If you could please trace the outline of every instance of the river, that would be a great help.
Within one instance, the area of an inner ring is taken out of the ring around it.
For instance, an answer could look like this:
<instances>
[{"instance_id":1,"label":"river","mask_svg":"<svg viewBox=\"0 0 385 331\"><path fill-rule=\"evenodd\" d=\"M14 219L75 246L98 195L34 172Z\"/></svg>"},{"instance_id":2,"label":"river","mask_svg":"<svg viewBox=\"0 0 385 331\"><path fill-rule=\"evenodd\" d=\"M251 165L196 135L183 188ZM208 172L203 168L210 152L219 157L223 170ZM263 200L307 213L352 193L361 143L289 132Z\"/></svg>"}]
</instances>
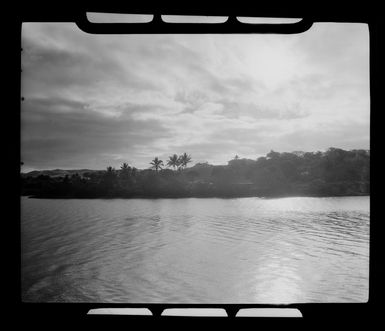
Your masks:
<instances>
[{"instance_id":1,"label":"river","mask_svg":"<svg viewBox=\"0 0 385 331\"><path fill-rule=\"evenodd\" d=\"M22 300L26 302L109 302L138 303L295 303L322 302L366 302L368 298L370 198L366 197L295 198L266 199L254 198L221 199L217 198L155 199L37 199L21 198Z\"/></svg>"}]
</instances>

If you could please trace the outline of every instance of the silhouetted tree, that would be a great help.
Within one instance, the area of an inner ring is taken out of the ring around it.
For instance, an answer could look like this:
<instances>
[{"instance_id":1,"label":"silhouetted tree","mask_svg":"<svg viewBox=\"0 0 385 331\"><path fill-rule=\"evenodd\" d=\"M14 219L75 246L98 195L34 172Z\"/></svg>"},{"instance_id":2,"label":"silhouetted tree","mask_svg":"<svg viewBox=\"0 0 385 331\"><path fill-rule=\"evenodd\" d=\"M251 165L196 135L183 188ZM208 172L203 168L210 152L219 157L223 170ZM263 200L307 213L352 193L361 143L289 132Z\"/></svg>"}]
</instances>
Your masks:
<instances>
[{"instance_id":1,"label":"silhouetted tree","mask_svg":"<svg viewBox=\"0 0 385 331\"><path fill-rule=\"evenodd\" d=\"M123 163L120 169L120 177L125 180L129 178L131 174L131 168L127 163Z\"/></svg>"},{"instance_id":2,"label":"silhouetted tree","mask_svg":"<svg viewBox=\"0 0 385 331\"><path fill-rule=\"evenodd\" d=\"M111 195L116 186L117 182L117 175L114 167L108 166L106 170L103 174L100 181L100 185L101 191L108 195Z\"/></svg>"},{"instance_id":3,"label":"silhouetted tree","mask_svg":"<svg viewBox=\"0 0 385 331\"><path fill-rule=\"evenodd\" d=\"M155 157L150 163L152 166L151 168L155 169L155 170L157 173L159 169L162 169L163 163L163 161L159 159L157 158L159 157Z\"/></svg>"},{"instance_id":4,"label":"silhouetted tree","mask_svg":"<svg viewBox=\"0 0 385 331\"><path fill-rule=\"evenodd\" d=\"M123 163L121 167L121 170L126 171L124 170L129 170L130 168L128 164L127 163Z\"/></svg>"},{"instance_id":5,"label":"silhouetted tree","mask_svg":"<svg viewBox=\"0 0 385 331\"><path fill-rule=\"evenodd\" d=\"M279 152L276 152L272 150L265 156L269 159L275 159L279 158L280 154Z\"/></svg>"},{"instance_id":6,"label":"silhouetted tree","mask_svg":"<svg viewBox=\"0 0 385 331\"><path fill-rule=\"evenodd\" d=\"M183 153L179 158L179 162L181 167L184 168L186 168L187 164L191 162L191 156L189 155L186 154L188 153Z\"/></svg>"},{"instance_id":7,"label":"silhouetted tree","mask_svg":"<svg viewBox=\"0 0 385 331\"><path fill-rule=\"evenodd\" d=\"M174 154L168 158L170 159L168 160L167 165L173 167L174 170L179 167L180 163L180 159L179 159L177 154Z\"/></svg>"}]
</instances>

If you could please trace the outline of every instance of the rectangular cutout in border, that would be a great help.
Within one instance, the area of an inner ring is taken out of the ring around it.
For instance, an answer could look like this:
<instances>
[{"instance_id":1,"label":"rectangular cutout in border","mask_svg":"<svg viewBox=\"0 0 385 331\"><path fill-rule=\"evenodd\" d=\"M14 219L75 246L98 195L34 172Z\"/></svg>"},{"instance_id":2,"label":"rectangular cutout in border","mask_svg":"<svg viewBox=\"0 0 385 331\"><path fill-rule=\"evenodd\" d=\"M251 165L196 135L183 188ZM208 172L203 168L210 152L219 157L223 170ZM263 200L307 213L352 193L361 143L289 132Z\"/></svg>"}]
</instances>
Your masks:
<instances>
[{"instance_id":1,"label":"rectangular cutout in border","mask_svg":"<svg viewBox=\"0 0 385 331\"><path fill-rule=\"evenodd\" d=\"M95 309L90 309L87 314L90 315L121 315L148 316L152 316L152 315L151 311L147 308L99 308Z\"/></svg>"},{"instance_id":2,"label":"rectangular cutout in border","mask_svg":"<svg viewBox=\"0 0 385 331\"><path fill-rule=\"evenodd\" d=\"M268 317L281 318L279 317L288 318L286 317L295 318L303 318L302 314L299 309L293 308L246 308L244 309L240 309L236 315L236 317Z\"/></svg>"}]
</instances>

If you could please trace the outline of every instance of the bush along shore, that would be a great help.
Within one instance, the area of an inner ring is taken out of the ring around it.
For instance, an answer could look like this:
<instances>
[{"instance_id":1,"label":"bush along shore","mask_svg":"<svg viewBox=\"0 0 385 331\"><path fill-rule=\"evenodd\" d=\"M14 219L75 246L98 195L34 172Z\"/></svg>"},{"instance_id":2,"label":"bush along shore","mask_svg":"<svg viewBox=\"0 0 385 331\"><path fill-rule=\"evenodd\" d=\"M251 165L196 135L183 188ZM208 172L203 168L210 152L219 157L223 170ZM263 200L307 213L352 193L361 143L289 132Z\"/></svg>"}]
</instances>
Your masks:
<instances>
[{"instance_id":1,"label":"bush along shore","mask_svg":"<svg viewBox=\"0 0 385 331\"><path fill-rule=\"evenodd\" d=\"M212 165L208 163L198 163L193 166L187 167L192 161L191 156L185 153L179 156L175 154L165 161L155 157L150 163L150 169L137 169L124 162L118 170L108 166L106 170L62 170L36 171L21 175L21 195L37 198L172 198L195 197L269 197L310 196L315 197L369 195L370 185L370 152L366 150L352 150L348 151L336 148L330 148L325 152L301 152L281 153L272 151L267 154L254 160L236 156L225 165Z\"/></svg>"}]
</instances>

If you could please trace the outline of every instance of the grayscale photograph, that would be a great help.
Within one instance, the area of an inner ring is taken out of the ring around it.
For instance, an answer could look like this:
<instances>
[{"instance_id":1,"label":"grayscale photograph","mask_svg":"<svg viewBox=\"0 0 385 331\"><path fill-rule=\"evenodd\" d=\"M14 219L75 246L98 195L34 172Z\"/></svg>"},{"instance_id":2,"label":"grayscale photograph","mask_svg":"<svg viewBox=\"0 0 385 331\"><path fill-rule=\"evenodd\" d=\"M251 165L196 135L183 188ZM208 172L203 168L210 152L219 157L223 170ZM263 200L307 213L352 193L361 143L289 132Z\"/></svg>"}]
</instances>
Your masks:
<instances>
[{"instance_id":1,"label":"grayscale photograph","mask_svg":"<svg viewBox=\"0 0 385 331\"><path fill-rule=\"evenodd\" d=\"M289 34L92 34L84 32L74 23L44 23L22 23L20 132L21 224L21 293L23 302L64 302L217 304L365 303L369 295L370 147L369 31L366 23L315 23L305 32Z\"/></svg>"}]
</instances>

